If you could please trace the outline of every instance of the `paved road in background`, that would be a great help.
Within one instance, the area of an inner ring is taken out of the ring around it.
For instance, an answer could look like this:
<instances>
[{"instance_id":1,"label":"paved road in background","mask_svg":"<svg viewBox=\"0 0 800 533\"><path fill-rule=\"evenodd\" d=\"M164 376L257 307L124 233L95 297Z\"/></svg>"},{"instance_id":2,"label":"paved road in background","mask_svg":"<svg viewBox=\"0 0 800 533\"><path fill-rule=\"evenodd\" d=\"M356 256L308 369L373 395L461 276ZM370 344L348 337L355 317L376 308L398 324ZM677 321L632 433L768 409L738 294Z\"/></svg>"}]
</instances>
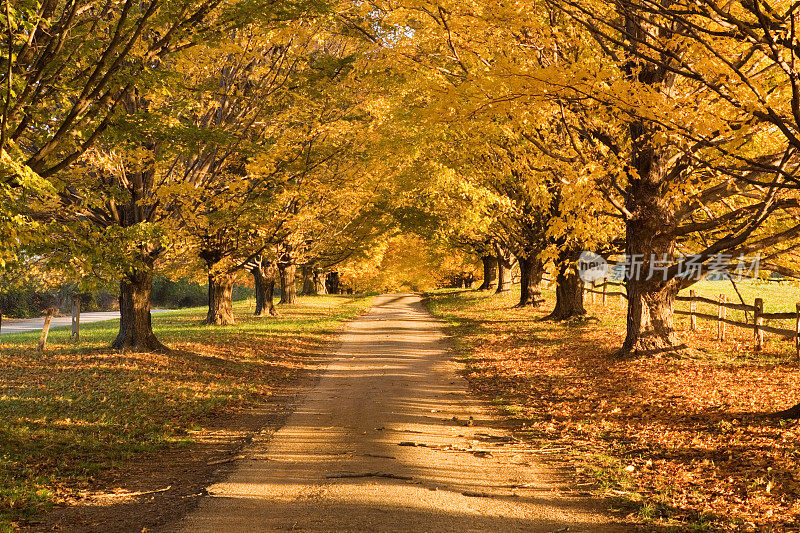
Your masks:
<instances>
[{"instance_id":1,"label":"paved road in background","mask_svg":"<svg viewBox=\"0 0 800 533\"><path fill-rule=\"evenodd\" d=\"M15 319L3 318L0 334L6 334L21 333L35 331L40 331L43 327L44 317L39 318L25 319ZM82 324L119 319L120 316L118 311L112 311L110 312L89 312L81 313L80 320ZM51 328L71 326L71 316L65 316L63 317L54 317L51 321ZM164 310L153 310L152 313L157 313L164 312Z\"/></svg>"}]
</instances>

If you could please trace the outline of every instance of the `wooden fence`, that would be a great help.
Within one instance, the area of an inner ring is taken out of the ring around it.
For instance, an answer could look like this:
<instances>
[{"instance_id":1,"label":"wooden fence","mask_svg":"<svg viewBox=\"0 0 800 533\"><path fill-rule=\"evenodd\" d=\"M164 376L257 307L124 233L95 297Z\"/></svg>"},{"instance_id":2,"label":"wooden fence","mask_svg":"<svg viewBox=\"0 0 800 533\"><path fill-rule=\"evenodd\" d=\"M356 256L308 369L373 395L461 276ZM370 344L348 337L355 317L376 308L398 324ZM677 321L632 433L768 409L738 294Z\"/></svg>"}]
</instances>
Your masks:
<instances>
[{"instance_id":1,"label":"wooden fence","mask_svg":"<svg viewBox=\"0 0 800 533\"><path fill-rule=\"evenodd\" d=\"M584 294L589 294L590 300L593 304L595 295L600 295L602 305L605 306L609 297L618 297L620 302L622 302L627 299L627 295L624 291L625 287L624 283L610 281L606 279L603 283L599 284L595 282L591 282L591 289L588 285L584 284ZM608 287L616 287L617 291L609 291Z\"/></svg>"},{"instance_id":2,"label":"wooden fence","mask_svg":"<svg viewBox=\"0 0 800 533\"><path fill-rule=\"evenodd\" d=\"M755 298L754 304L736 303L728 302L726 295L720 294L718 300L697 296L693 290L689 290L689 296L677 296L676 301L689 303L689 311L675 309L674 314L689 316L690 331L695 331L697 327L697 318L712 320L717 322L717 340L722 341L726 339L726 324L747 329L752 327L756 351L762 350L764 346L764 332L782 336L794 340L796 354L800 359L800 303L796 303L795 311L775 313L764 313L764 303L762 298ZM605 306L609 297L616 296L622 301L627 299L623 283L606 280L600 283L593 282L584 286L584 293L589 296L589 300L593 305L596 295L600 296L602 305ZM763 323L770 320L794 320L794 329L776 327ZM698 312L696 307L699 302L717 307L717 315ZM745 322L734 320L727 317L727 310L745 311ZM748 320L751 313L753 318L752 323ZM609 292L609 287L617 289Z\"/></svg>"}]
</instances>

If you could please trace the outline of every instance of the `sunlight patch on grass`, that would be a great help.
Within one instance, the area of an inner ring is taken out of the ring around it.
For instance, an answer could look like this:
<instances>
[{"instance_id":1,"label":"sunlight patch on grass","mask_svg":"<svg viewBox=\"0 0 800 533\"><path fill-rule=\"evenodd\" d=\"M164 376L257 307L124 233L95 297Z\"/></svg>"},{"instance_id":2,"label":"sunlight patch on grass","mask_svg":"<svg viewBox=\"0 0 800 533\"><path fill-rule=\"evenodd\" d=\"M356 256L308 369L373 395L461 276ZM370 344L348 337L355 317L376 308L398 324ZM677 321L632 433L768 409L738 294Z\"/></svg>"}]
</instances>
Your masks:
<instances>
[{"instance_id":1,"label":"sunlight patch on grass","mask_svg":"<svg viewBox=\"0 0 800 533\"><path fill-rule=\"evenodd\" d=\"M324 361L327 338L338 330L343 322L369 309L372 298L337 296L301 297L299 304L279 307L279 317L253 317L247 302L236 303L236 325L221 327L202 325L206 308L185 309L152 315L156 336L174 350L168 354L121 352L108 348L119 327L116 320L81 325L81 343L70 342L68 328L53 329L46 351L37 353L38 332L0 336L0 429L0 530L32 516L64 496L87 486L98 472L142 452L184 444L191 440L190 431L201 427L209 414L250 406L267 400L277 391Z\"/></svg>"}]
</instances>

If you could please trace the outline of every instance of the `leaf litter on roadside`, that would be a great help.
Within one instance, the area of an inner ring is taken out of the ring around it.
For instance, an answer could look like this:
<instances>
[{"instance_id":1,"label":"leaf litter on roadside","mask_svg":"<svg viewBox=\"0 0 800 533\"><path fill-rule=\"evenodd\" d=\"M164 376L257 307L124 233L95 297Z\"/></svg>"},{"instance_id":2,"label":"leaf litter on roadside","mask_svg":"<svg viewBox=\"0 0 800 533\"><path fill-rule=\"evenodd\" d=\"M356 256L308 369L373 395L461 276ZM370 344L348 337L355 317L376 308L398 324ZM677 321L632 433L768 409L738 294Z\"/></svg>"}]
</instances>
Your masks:
<instances>
[{"instance_id":1,"label":"leaf litter on roadside","mask_svg":"<svg viewBox=\"0 0 800 533\"><path fill-rule=\"evenodd\" d=\"M538 460L566 457L574 467L576 483L613 498L616 507L633 518L690 528L706 527L737 532L752 527L777 531L798 531L800 514L800 431L794 422L782 422L762 416L796 403L800 397L800 373L795 362L755 357L743 358L737 349L727 356L685 358L654 358L620 362L611 356L621 342L625 330L616 324L590 323L578 327L538 321L545 311L511 309L511 299L489 298L479 293L433 296L432 311L448 318L466 364L465 374L472 387L519 423L519 435L542 451L550 449L561 453L536 454Z\"/></svg>"}]
</instances>

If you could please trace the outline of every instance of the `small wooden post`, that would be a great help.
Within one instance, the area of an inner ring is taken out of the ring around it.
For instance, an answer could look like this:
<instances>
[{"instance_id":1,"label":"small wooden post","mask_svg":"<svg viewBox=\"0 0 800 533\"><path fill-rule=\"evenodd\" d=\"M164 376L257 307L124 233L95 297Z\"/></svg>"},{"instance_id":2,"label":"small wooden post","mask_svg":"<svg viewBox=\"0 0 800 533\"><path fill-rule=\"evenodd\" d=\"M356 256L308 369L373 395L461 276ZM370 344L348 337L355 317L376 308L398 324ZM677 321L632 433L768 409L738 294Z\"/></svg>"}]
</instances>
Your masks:
<instances>
[{"instance_id":1,"label":"small wooden post","mask_svg":"<svg viewBox=\"0 0 800 533\"><path fill-rule=\"evenodd\" d=\"M795 340L796 358L800 360L800 303L796 303L796 312L795 335Z\"/></svg>"},{"instance_id":2,"label":"small wooden post","mask_svg":"<svg viewBox=\"0 0 800 533\"><path fill-rule=\"evenodd\" d=\"M44 320L43 327L40 338L38 348L39 351L43 351L46 347L47 339L49 333L50 325L53 313L53 309L51 308L47 310L47 313Z\"/></svg>"},{"instance_id":3,"label":"small wooden post","mask_svg":"<svg viewBox=\"0 0 800 533\"><path fill-rule=\"evenodd\" d=\"M591 283L590 298L590 302L593 306L594 305L595 299L596 281L593 280Z\"/></svg>"},{"instance_id":4,"label":"small wooden post","mask_svg":"<svg viewBox=\"0 0 800 533\"><path fill-rule=\"evenodd\" d=\"M723 320L726 316L727 309L724 305L727 299L724 294L720 294L719 298L718 313L718 329L717 340L721 341L725 340L726 332L726 324Z\"/></svg>"},{"instance_id":5,"label":"small wooden post","mask_svg":"<svg viewBox=\"0 0 800 533\"><path fill-rule=\"evenodd\" d=\"M72 329L71 338L77 343L80 339L80 334L79 330L80 326L80 295L76 295L73 300L72 311Z\"/></svg>"},{"instance_id":6,"label":"small wooden post","mask_svg":"<svg viewBox=\"0 0 800 533\"><path fill-rule=\"evenodd\" d=\"M602 307L604 308L606 307L606 303L608 279L604 277L603 281L602 290Z\"/></svg>"},{"instance_id":7,"label":"small wooden post","mask_svg":"<svg viewBox=\"0 0 800 533\"><path fill-rule=\"evenodd\" d=\"M761 327L763 324L763 298L756 298L754 302L754 323L755 351L760 351L763 349L764 339L763 329Z\"/></svg>"},{"instance_id":8,"label":"small wooden post","mask_svg":"<svg viewBox=\"0 0 800 533\"><path fill-rule=\"evenodd\" d=\"M697 309L697 303L695 299L695 293L693 289L690 289L689 293L690 295L690 307L689 311L690 315L689 314L690 322L690 331L696 331L697 327L697 319L696 315Z\"/></svg>"}]
</instances>

